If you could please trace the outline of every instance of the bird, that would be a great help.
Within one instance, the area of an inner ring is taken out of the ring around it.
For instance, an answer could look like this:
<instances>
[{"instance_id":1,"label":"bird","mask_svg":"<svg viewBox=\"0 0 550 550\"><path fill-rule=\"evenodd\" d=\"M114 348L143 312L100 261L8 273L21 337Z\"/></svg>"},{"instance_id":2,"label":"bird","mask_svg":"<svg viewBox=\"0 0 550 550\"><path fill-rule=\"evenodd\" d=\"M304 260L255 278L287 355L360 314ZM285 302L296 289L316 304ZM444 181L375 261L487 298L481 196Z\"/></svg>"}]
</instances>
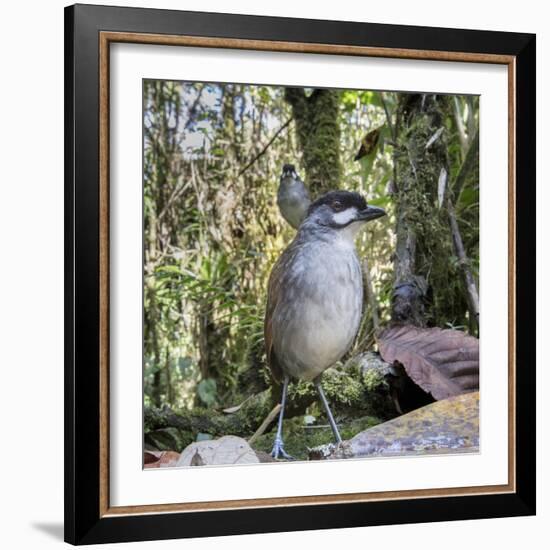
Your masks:
<instances>
[{"instance_id":1,"label":"bird","mask_svg":"<svg viewBox=\"0 0 550 550\"><path fill-rule=\"evenodd\" d=\"M285 164L283 167L277 195L277 203L280 211L284 219L295 229L299 227L306 215L311 202L308 190L296 171L295 166L291 164Z\"/></svg>"},{"instance_id":2,"label":"bird","mask_svg":"<svg viewBox=\"0 0 550 550\"><path fill-rule=\"evenodd\" d=\"M276 434L271 454L275 458L293 459L285 450L282 435L283 419L288 385L291 379L313 381L323 405L337 444L342 440L321 385L322 373L342 358L352 345L358 331L362 314L363 298L363 280L361 266L355 247L355 238L365 223L385 215L383 208L369 205L359 193L341 190L326 193L312 203L294 238L274 264L269 277L264 329L267 362L274 380L282 384L281 406Z\"/></svg>"}]
</instances>

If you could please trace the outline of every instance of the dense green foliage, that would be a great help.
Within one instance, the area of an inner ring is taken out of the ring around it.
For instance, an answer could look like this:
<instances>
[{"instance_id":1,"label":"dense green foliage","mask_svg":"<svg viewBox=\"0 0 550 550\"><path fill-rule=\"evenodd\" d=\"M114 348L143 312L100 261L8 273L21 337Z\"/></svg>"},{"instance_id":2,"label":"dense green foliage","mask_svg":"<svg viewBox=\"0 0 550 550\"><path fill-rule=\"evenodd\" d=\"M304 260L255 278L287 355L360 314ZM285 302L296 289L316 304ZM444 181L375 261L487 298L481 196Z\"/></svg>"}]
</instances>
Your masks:
<instances>
[{"instance_id":1,"label":"dense green foliage","mask_svg":"<svg viewBox=\"0 0 550 550\"><path fill-rule=\"evenodd\" d=\"M360 257L368 260L367 268L373 292L366 295L365 314L352 354L374 347L374 329L390 320L394 277L396 209L399 205L399 166L404 166L411 149L411 135L418 148L415 155L424 155L427 141L442 127L428 155L443 154L451 183L456 181L477 127L477 98L449 97L439 101L437 117L424 120L421 135L415 129L422 121L398 121L406 94L359 91L320 91L234 84L209 84L146 80L144 87L144 232L145 406L168 406L177 411L205 409L213 411L232 406L269 389L272 384L263 349L263 320L267 282L272 264L295 234L278 213L275 194L283 163L294 163L315 195L332 187L361 191L370 203L385 207L389 214L382 223L370 224L357 241ZM438 172L418 186L417 207L408 214L419 219L423 274L430 288L430 324L472 327L465 294L444 211L438 204ZM478 262L478 182L476 165L453 197L465 246L476 274ZM381 128L375 147L359 161L353 160L366 133ZM368 417L372 412L358 411L357 418ZM341 391L353 391L353 381Z\"/></svg>"}]
</instances>

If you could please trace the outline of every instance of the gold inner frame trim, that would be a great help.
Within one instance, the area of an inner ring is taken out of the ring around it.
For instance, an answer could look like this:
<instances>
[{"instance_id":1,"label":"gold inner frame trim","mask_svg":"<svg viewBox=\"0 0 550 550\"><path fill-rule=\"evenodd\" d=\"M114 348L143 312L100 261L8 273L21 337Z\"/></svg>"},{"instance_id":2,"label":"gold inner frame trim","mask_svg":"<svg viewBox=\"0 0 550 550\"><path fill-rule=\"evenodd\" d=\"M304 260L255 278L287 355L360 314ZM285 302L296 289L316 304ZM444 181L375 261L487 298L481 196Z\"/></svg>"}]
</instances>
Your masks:
<instances>
[{"instance_id":1,"label":"gold inner frame trim","mask_svg":"<svg viewBox=\"0 0 550 550\"><path fill-rule=\"evenodd\" d=\"M167 35L102 31L99 35L99 117L100 121L99 136L100 165L99 170L99 203L100 319L100 419L100 468L99 509L100 517L131 515L290 506L316 505L390 500L512 493L516 491L516 477L515 458L516 454L515 419L516 386L515 297L516 278L515 207L516 176L515 171L515 56L508 55L354 46L344 45L239 39L176 35ZM508 484L501 485L322 495L200 502L111 507L109 499L109 317L109 179L110 129L109 122L110 44L114 43L128 43L264 51L395 58L400 59L486 63L507 65L508 71L508 310L509 317L508 332L509 341L508 362Z\"/></svg>"}]
</instances>

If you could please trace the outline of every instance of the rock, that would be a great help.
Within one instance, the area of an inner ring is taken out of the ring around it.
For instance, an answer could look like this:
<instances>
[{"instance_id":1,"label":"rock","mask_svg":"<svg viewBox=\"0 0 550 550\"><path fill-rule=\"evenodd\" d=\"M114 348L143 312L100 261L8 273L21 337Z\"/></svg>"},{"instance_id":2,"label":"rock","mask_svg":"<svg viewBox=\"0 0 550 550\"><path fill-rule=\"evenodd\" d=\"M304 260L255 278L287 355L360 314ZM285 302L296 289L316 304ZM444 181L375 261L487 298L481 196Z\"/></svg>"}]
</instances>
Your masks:
<instances>
[{"instance_id":1,"label":"rock","mask_svg":"<svg viewBox=\"0 0 550 550\"><path fill-rule=\"evenodd\" d=\"M312 449L311 458L356 458L372 456L394 456L427 454L431 453L438 454L461 452L477 452L479 448L479 392L472 392L436 402L361 432L328 454L321 449Z\"/></svg>"},{"instance_id":2,"label":"rock","mask_svg":"<svg viewBox=\"0 0 550 550\"><path fill-rule=\"evenodd\" d=\"M251 448L246 440L236 436L229 435L213 440L206 440L192 443L183 450L176 466L180 467L210 465L245 464L252 464L267 461L265 457L261 456Z\"/></svg>"},{"instance_id":3,"label":"rock","mask_svg":"<svg viewBox=\"0 0 550 550\"><path fill-rule=\"evenodd\" d=\"M368 375L371 373L378 373L381 379L389 375L396 375L395 368L391 363L388 363L381 358L379 354L371 351L360 353L352 358L346 363L346 368L350 368L354 367L358 368L360 372L363 376Z\"/></svg>"}]
</instances>

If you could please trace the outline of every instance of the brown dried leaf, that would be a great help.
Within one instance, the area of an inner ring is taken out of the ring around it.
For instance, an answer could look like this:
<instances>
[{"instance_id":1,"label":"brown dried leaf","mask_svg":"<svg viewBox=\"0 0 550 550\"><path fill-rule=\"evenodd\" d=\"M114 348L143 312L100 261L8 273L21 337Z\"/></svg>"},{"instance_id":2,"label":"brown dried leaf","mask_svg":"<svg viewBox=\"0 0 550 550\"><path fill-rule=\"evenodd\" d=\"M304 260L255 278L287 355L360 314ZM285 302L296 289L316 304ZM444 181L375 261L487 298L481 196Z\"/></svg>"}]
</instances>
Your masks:
<instances>
[{"instance_id":1,"label":"brown dried leaf","mask_svg":"<svg viewBox=\"0 0 550 550\"><path fill-rule=\"evenodd\" d=\"M160 457L162 453L161 451L151 451L148 450L144 451L144 463L145 465L152 464L159 461Z\"/></svg>"},{"instance_id":2,"label":"brown dried leaf","mask_svg":"<svg viewBox=\"0 0 550 550\"><path fill-rule=\"evenodd\" d=\"M366 134L361 142L360 148L354 159L356 161L372 153L378 142L380 136L380 132L381 128L380 127L373 130Z\"/></svg>"},{"instance_id":3,"label":"brown dried leaf","mask_svg":"<svg viewBox=\"0 0 550 550\"><path fill-rule=\"evenodd\" d=\"M447 329L431 328L419 328L411 326L396 326L384 330L378 337L378 342L380 353L384 360L390 363L396 361L402 364L410 378L425 391L432 394L435 399L439 400L479 389L479 340L460 331Z\"/></svg>"},{"instance_id":4,"label":"brown dried leaf","mask_svg":"<svg viewBox=\"0 0 550 550\"><path fill-rule=\"evenodd\" d=\"M160 458L160 468L177 466L176 465L180 457L180 453L173 451L165 451Z\"/></svg>"},{"instance_id":5,"label":"brown dried leaf","mask_svg":"<svg viewBox=\"0 0 550 550\"><path fill-rule=\"evenodd\" d=\"M144 451L144 468L154 468L175 467L180 457L179 453L172 451Z\"/></svg>"}]
</instances>

